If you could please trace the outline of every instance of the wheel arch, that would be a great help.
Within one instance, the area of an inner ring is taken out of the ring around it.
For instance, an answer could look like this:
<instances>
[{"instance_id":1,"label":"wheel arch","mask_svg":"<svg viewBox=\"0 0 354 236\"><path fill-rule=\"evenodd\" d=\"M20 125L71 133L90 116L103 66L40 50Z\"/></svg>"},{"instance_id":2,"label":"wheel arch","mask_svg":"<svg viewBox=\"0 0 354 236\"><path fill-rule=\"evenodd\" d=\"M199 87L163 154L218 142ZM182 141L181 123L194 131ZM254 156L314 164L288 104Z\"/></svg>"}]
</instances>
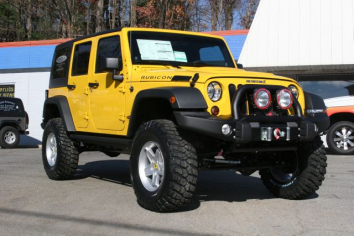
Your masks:
<instances>
[{"instance_id":1,"label":"wheel arch","mask_svg":"<svg viewBox=\"0 0 354 236\"><path fill-rule=\"evenodd\" d=\"M10 126L16 128L18 131L20 128L20 127L18 123L16 122L18 121L10 120L2 120L4 121L0 121L0 130L5 127L8 126Z\"/></svg>"},{"instance_id":2,"label":"wheel arch","mask_svg":"<svg viewBox=\"0 0 354 236\"><path fill-rule=\"evenodd\" d=\"M206 102L203 96L199 90L195 88L189 87L164 87L162 88L158 88L143 90L139 92L135 98L134 104L132 110L130 117L131 117L128 130L128 136L133 137L135 133L142 123L149 120L160 119L165 119L173 121L175 123L177 123L173 111L180 110L203 111L208 107Z\"/></svg>"},{"instance_id":3,"label":"wheel arch","mask_svg":"<svg viewBox=\"0 0 354 236\"><path fill-rule=\"evenodd\" d=\"M341 121L346 121L350 122L354 121L354 113L346 112L342 112L340 113L336 113L332 114L329 118L330 118L330 126L335 125L333 124L337 123Z\"/></svg>"},{"instance_id":4,"label":"wheel arch","mask_svg":"<svg viewBox=\"0 0 354 236\"><path fill-rule=\"evenodd\" d=\"M60 117L63 121L64 125L66 131L70 132L75 131L75 128L70 109L69 104L66 97L62 96L56 96L46 99L45 101L43 109L43 119L42 128L44 128L45 124L51 119Z\"/></svg>"}]
</instances>

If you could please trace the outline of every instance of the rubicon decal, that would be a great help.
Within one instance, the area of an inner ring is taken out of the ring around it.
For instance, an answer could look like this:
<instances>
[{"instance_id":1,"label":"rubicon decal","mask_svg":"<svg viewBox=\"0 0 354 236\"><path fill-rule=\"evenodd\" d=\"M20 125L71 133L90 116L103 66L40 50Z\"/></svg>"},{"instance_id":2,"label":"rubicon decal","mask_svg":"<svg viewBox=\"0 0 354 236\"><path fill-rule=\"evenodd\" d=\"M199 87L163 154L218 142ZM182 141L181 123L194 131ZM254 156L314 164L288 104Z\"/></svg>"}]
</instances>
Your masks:
<instances>
[{"instance_id":1,"label":"rubicon decal","mask_svg":"<svg viewBox=\"0 0 354 236\"><path fill-rule=\"evenodd\" d=\"M166 79L170 80L174 77L170 76L141 76L141 80L147 80L145 79L149 80L153 79L157 79L166 80L164 79L168 80Z\"/></svg>"}]
</instances>

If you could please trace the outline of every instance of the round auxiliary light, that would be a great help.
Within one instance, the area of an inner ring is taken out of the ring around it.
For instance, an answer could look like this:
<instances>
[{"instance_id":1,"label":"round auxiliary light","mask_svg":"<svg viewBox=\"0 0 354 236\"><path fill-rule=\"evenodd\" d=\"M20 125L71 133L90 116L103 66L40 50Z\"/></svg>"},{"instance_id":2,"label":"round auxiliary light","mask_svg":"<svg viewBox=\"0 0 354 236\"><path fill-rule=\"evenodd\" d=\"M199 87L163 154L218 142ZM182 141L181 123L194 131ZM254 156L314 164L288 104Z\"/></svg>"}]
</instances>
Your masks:
<instances>
[{"instance_id":1,"label":"round auxiliary light","mask_svg":"<svg viewBox=\"0 0 354 236\"><path fill-rule=\"evenodd\" d=\"M227 124L224 124L222 127L222 133L225 135L229 135L231 132L231 126Z\"/></svg>"},{"instance_id":2,"label":"round auxiliary light","mask_svg":"<svg viewBox=\"0 0 354 236\"><path fill-rule=\"evenodd\" d=\"M299 92L296 86L292 85L291 84L288 88L295 97L298 98L299 94Z\"/></svg>"},{"instance_id":3,"label":"round auxiliary light","mask_svg":"<svg viewBox=\"0 0 354 236\"><path fill-rule=\"evenodd\" d=\"M211 82L208 86L207 88L207 92L210 99L215 102L219 100L221 98L222 90L221 85L219 83L215 82Z\"/></svg>"},{"instance_id":4,"label":"round auxiliary light","mask_svg":"<svg viewBox=\"0 0 354 236\"><path fill-rule=\"evenodd\" d=\"M269 91L266 89L262 88L257 90L256 90L253 97L254 97L254 101L257 108L262 109L267 109L269 106L271 102L271 95Z\"/></svg>"},{"instance_id":5,"label":"round auxiliary light","mask_svg":"<svg viewBox=\"0 0 354 236\"><path fill-rule=\"evenodd\" d=\"M293 102L293 96L290 90L286 89L283 89L277 92L277 101L279 106L283 109L288 109L292 106Z\"/></svg>"}]
</instances>

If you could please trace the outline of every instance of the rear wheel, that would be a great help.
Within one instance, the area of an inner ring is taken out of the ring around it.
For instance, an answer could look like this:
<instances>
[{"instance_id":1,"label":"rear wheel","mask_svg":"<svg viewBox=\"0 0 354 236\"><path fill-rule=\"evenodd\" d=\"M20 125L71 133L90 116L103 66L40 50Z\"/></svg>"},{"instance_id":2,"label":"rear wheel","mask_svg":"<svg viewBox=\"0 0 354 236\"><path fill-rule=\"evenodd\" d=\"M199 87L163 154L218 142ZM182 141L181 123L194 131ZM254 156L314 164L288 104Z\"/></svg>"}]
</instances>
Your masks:
<instances>
[{"instance_id":1,"label":"rear wheel","mask_svg":"<svg viewBox=\"0 0 354 236\"><path fill-rule=\"evenodd\" d=\"M345 121L341 121L336 123L329 128L327 135L327 142L328 146L332 152L337 153L335 154L346 155L353 154L354 152L354 123Z\"/></svg>"},{"instance_id":2,"label":"rear wheel","mask_svg":"<svg viewBox=\"0 0 354 236\"><path fill-rule=\"evenodd\" d=\"M55 180L60 180L69 179L73 177L77 168L79 159L79 153L73 142L69 138L64 128L61 118L56 118L48 121L45 128L43 135L42 148L42 157L44 168L49 178Z\"/></svg>"},{"instance_id":3,"label":"rear wheel","mask_svg":"<svg viewBox=\"0 0 354 236\"><path fill-rule=\"evenodd\" d=\"M20 140L20 136L19 131L15 128L11 126L6 126L2 128L0 132L0 146L3 148L14 148L18 146Z\"/></svg>"},{"instance_id":4,"label":"rear wheel","mask_svg":"<svg viewBox=\"0 0 354 236\"><path fill-rule=\"evenodd\" d=\"M134 139L131 157L131 177L134 190L139 204L146 209L159 212L174 211L180 209L189 203L193 195L196 185L198 172L197 169L197 158L195 150L191 145L180 137L173 122L166 120L154 120L145 123L140 127Z\"/></svg>"},{"instance_id":5,"label":"rear wheel","mask_svg":"<svg viewBox=\"0 0 354 236\"><path fill-rule=\"evenodd\" d=\"M309 142L305 145L299 148L297 152L294 152L292 156L288 155L284 160L287 160L287 165L284 167L265 169L260 171L261 179L268 190L277 197L288 199L303 199L315 193L321 185L325 177L327 162L326 164L327 158L324 151L320 137L317 136L313 142Z\"/></svg>"}]
</instances>

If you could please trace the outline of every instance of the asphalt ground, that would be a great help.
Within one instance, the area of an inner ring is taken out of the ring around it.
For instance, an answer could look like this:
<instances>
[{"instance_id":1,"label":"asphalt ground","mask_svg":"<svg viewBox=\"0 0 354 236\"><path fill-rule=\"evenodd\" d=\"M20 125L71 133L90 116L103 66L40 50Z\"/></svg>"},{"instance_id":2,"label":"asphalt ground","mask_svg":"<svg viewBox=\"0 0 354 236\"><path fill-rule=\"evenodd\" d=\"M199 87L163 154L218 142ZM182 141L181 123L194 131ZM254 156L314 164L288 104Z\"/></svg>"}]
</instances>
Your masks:
<instances>
[{"instance_id":1,"label":"asphalt ground","mask_svg":"<svg viewBox=\"0 0 354 236\"><path fill-rule=\"evenodd\" d=\"M248 178L231 171L208 171L200 173L195 197L189 207L182 212L170 213L156 213L145 210L138 205L130 181L128 156L122 155L118 158L110 158L98 152L84 153L80 156L79 168L73 180L65 181L53 181L48 179L42 166L41 149L0 149L0 235L160 235L294 235L354 235L354 156L343 156L329 155L327 174L323 185L316 194L305 200L295 201L274 198L264 187L257 173Z\"/></svg>"}]
</instances>

